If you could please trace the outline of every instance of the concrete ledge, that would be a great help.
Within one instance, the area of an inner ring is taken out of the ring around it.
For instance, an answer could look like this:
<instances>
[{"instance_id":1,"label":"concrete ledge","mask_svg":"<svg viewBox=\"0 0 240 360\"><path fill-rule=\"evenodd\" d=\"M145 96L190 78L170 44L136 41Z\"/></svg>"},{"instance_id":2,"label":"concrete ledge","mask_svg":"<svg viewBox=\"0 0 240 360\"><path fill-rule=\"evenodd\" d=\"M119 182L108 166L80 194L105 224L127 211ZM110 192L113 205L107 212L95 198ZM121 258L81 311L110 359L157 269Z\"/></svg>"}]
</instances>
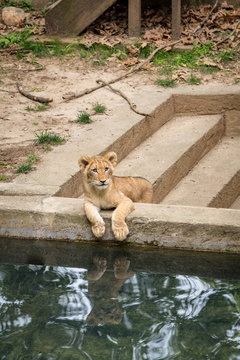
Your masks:
<instances>
[{"instance_id":1,"label":"concrete ledge","mask_svg":"<svg viewBox=\"0 0 240 360\"><path fill-rule=\"evenodd\" d=\"M150 247L157 247L173 249L186 249L191 250L236 253L240 253L240 210L174 206L167 206L147 204L136 204L136 209L128 218L130 233L125 243L130 243L134 245L146 245ZM0 201L0 236L7 238L15 238L22 239L27 238L49 240L85 241L92 242L97 241L92 234L90 226L83 211L83 200L76 199L39 196L33 197L9 196L1 196ZM106 223L106 232L101 242L105 241L109 243L115 242L110 226L111 218L111 211L106 211L102 213Z\"/></svg>"}]
</instances>

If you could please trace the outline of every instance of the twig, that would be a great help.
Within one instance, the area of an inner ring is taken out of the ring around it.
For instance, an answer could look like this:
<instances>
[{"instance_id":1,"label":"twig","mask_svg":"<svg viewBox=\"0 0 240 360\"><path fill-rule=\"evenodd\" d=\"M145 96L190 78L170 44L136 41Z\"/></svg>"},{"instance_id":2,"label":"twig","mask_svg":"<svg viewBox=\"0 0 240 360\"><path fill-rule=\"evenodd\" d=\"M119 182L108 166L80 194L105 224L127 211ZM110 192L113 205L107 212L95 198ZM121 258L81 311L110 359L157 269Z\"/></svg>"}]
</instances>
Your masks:
<instances>
[{"instance_id":1,"label":"twig","mask_svg":"<svg viewBox=\"0 0 240 360\"><path fill-rule=\"evenodd\" d=\"M120 76L106 83L102 83L99 85L89 89L87 89L81 92L72 93L63 95L63 99L66 101L70 101L70 100L78 98L91 93L105 86L112 84L130 76L134 73L138 71L147 63L160 51L167 47L172 47L177 44L183 41L181 40L183 39L179 39L163 45L157 48L149 55L147 59L146 59L134 68ZM214 5L209 13L203 21L187 36L193 36L198 30L202 28L204 24L208 21L211 15L218 5L218 0L216 0L216 1Z\"/></svg>"},{"instance_id":2,"label":"twig","mask_svg":"<svg viewBox=\"0 0 240 360\"><path fill-rule=\"evenodd\" d=\"M36 101L42 103L48 103L53 101L53 99L51 98L47 98L34 95L33 95L30 93L24 90L21 84L19 83L17 83L17 88L20 93L21 94L26 97L34 101Z\"/></svg>"},{"instance_id":3,"label":"twig","mask_svg":"<svg viewBox=\"0 0 240 360\"><path fill-rule=\"evenodd\" d=\"M127 101L131 109L136 113L143 116L149 116L149 114L143 113L136 110L136 105L131 102L127 97L127 96L123 94L120 90L115 89L108 83L100 79L95 81L99 84L103 84L103 85L108 87L110 90L119 95Z\"/></svg>"},{"instance_id":4,"label":"twig","mask_svg":"<svg viewBox=\"0 0 240 360\"><path fill-rule=\"evenodd\" d=\"M3 68L4 71L14 71L27 72L36 71L40 71L44 69L44 66L40 64L39 65L39 66L35 68L31 69L24 69L8 68Z\"/></svg>"},{"instance_id":5,"label":"twig","mask_svg":"<svg viewBox=\"0 0 240 360\"><path fill-rule=\"evenodd\" d=\"M240 23L240 20L239 20L236 25L232 32L227 36L225 38L218 42L217 43L215 46L217 47L221 44L223 43L236 33L238 27Z\"/></svg>"}]
</instances>

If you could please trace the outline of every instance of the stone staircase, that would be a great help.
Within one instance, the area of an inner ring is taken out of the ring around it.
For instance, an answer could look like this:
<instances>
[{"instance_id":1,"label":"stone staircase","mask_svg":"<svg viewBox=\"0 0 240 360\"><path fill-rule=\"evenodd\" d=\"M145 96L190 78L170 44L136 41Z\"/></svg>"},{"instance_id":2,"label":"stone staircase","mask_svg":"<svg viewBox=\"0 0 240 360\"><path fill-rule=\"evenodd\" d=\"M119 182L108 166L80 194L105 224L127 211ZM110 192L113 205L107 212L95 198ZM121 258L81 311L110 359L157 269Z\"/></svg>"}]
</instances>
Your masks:
<instances>
[{"instance_id":1,"label":"stone staircase","mask_svg":"<svg viewBox=\"0 0 240 360\"><path fill-rule=\"evenodd\" d=\"M174 205L208 207L215 207L240 209L240 136L226 136L224 131L225 127L223 115L204 115L178 116L169 121L128 155L117 167L115 174L120 175L136 175L145 177L154 184L155 198L155 203L160 203L164 205Z\"/></svg>"}]
</instances>

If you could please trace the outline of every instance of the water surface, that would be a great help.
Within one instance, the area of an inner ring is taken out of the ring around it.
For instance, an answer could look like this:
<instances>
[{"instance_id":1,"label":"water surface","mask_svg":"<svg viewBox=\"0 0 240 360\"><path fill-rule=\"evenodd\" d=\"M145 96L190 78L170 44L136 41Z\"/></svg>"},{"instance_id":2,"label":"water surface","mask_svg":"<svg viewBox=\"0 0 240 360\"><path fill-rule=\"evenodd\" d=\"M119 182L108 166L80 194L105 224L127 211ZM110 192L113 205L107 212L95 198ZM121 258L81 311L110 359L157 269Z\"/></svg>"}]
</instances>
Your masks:
<instances>
[{"instance_id":1,"label":"water surface","mask_svg":"<svg viewBox=\"0 0 240 360\"><path fill-rule=\"evenodd\" d=\"M134 271L128 257L122 254L118 254L109 261L102 255L93 256L88 267L80 268L34 265L20 265L4 264L0 265L0 360L33 360L37 359L56 360L92 359L97 360L146 360L172 359L187 360L213 359L222 360L240 360L240 280L223 280L185 274L164 274L148 271Z\"/></svg>"}]
</instances>

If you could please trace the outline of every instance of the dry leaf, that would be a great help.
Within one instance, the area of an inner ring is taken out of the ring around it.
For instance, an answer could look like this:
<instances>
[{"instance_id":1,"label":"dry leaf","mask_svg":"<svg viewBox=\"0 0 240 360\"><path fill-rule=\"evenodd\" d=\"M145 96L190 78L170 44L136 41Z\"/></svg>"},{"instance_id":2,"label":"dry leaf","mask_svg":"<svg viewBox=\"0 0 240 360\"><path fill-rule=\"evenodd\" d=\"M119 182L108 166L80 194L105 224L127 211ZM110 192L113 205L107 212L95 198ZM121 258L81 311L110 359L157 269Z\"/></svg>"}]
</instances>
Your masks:
<instances>
[{"instance_id":1,"label":"dry leaf","mask_svg":"<svg viewBox=\"0 0 240 360\"><path fill-rule=\"evenodd\" d=\"M122 62L125 66L131 66L135 65L139 62L138 58L129 58L125 60Z\"/></svg>"},{"instance_id":2,"label":"dry leaf","mask_svg":"<svg viewBox=\"0 0 240 360\"><path fill-rule=\"evenodd\" d=\"M147 41L143 41L141 44L141 47L144 48L148 45L148 42Z\"/></svg>"},{"instance_id":3,"label":"dry leaf","mask_svg":"<svg viewBox=\"0 0 240 360\"><path fill-rule=\"evenodd\" d=\"M202 64L203 64L207 66L218 67L216 68L222 69L222 66L221 65L216 63L213 61L209 59L206 58L202 60L197 63Z\"/></svg>"},{"instance_id":4,"label":"dry leaf","mask_svg":"<svg viewBox=\"0 0 240 360\"><path fill-rule=\"evenodd\" d=\"M140 50L134 45L130 45L132 46L127 46L127 50L129 51L132 56L138 56L140 52Z\"/></svg>"}]
</instances>

